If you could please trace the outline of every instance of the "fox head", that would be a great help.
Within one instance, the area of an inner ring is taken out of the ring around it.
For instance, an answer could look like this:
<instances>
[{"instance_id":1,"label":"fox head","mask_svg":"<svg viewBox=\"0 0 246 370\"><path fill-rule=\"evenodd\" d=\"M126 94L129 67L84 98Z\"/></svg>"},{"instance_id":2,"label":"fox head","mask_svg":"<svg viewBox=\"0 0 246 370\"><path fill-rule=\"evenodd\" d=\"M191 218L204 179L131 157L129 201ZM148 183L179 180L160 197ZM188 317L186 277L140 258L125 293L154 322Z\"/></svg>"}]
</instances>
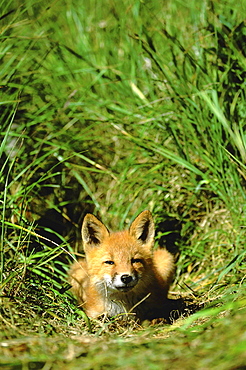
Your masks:
<instances>
[{"instance_id":1,"label":"fox head","mask_svg":"<svg viewBox=\"0 0 246 370\"><path fill-rule=\"evenodd\" d=\"M90 279L100 289L106 290L108 294L116 292L127 292L133 289L143 280L146 275L146 271L149 271L149 265L152 264L152 249L154 242L154 224L152 216L149 211L142 211L132 223L128 230L110 233L104 224L91 214L87 214L84 219L82 227L82 237Z\"/></svg>"}]
</instances>

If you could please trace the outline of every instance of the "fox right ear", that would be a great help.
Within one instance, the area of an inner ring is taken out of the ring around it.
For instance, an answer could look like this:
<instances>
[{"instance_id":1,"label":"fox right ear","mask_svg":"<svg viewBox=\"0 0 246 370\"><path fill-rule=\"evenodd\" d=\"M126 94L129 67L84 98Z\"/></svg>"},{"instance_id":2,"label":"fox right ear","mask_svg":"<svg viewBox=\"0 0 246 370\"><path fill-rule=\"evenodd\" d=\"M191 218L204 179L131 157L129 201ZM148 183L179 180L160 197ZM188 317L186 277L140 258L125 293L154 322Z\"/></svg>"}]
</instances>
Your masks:
<instances>
[{"instance_id":1,"label":"fox right ear","mask_svg":"<svg viewBox=\"0 0 246 370\"><path fill-rule=\"evenodd\" d=\"M153 246L154 242L154 237L155 233L154 222L150 211L146 210L145 210L138 215L131 225L129 229L130 234L133 236L143 244L146 245Z\"/></svg>"},{"instance_id":2,"label":"fox right ear","mask_svg":"<svg viewBox=\"0 0 246 370\"><path fill-rule=\"evenodd\" d=\"M92 214L87 213L83 221L81 233L82 233L82 238L85 252L88 248L92 247L96 247L100 245L105 237L109 235L109 232L105 225L100 221Z\"/></svg>"}]
</instances>

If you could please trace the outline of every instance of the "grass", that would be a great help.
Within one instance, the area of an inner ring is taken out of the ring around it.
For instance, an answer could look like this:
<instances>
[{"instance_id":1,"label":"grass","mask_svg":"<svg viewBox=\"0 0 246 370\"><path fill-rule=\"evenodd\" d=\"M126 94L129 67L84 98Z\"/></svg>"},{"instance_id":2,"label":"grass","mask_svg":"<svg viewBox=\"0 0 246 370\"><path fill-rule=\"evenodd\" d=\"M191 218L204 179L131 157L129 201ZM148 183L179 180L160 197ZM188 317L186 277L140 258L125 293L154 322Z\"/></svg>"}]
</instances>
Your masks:
<instances>
[{"instance_id":1,"label":"grass","mask_svg":"<svg viewBox=\"0 0 246 370\"><path fill-rule=\"evenodd\" d=\"M7 369L103 368L137 369L144 366L150 369L166 368L177 369L242 369L245 364L245 166L246 157L245 124L245 6L243 1L230 0L223 4L213 1L183 3L175 0L162 3L157 1L85 2L78 4L70 0L52 2L27 0L22 3L12 0L2 2L0 7L1 105L0 185L1 197L0 297L1 305L0 364ZM170 326L162 323L140 327L132 323L124 327L116 318L108 322L89 321L78 307L67 286L66 271L73 258L81 253L80 226L86 212L93 212L113 229L123 229L142 210L147 208L153 212L157 227L156 240L177 255L177 272L171 291L171 297L183 297L186 307L181 317Z\"/></svg>"}]
</instances>

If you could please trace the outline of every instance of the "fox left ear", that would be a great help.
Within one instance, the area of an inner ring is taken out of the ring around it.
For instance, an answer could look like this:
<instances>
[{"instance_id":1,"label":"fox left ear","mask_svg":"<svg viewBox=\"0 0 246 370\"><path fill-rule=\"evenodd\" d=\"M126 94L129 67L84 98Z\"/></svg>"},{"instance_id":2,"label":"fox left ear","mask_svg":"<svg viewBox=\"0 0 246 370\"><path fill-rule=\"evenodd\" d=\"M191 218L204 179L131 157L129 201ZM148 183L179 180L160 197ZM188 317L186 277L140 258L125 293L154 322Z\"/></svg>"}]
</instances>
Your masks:
<instances>
[{"instance_id":1,"label":"fox left ear","mask_svg":"<svg viewBox=\"0 0 246 370\"><path fill-rule=\"evenodd\" d=\"M153 218L150 211L146 210L146 211L141 212L132 223L129 229L129 233L144 244L149 244L152 246L154 243L154 239L155 231Z\"/></svg>"},{"instance_id":2,"label":"fox left ear","mask_svg":"<svg viewBox=\"0 0 246 370\"><path fill-rule=\"evenodd\" d=\"M105 225L92 214L88 213L85 217L83 221L82 228L81 233L82 231L82 236L84 251L87 252L90 248L99 247L100 245L103 241L109 234L109 232Z\"/></svg>"}]
</instances>

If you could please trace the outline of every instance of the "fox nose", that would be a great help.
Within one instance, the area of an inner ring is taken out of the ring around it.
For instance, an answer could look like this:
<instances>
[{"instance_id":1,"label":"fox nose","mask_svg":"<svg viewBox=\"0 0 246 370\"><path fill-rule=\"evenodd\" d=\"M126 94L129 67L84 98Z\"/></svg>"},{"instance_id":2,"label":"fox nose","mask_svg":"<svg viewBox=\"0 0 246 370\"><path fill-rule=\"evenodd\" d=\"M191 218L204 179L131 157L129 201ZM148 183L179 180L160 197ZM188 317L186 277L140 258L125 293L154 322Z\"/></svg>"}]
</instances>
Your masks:
<instances>
[{"instance_id":1,"label":"fox nose","mask_svg":"<svg viewBox=\"0 0 246 370\"><path fill-rule=\"evenodd\" d=\"M133 280L132 276L127 274L125 274L121 276L121 281L125 284L127 285L128 284Z\"/></svg>"}]
</instances>

